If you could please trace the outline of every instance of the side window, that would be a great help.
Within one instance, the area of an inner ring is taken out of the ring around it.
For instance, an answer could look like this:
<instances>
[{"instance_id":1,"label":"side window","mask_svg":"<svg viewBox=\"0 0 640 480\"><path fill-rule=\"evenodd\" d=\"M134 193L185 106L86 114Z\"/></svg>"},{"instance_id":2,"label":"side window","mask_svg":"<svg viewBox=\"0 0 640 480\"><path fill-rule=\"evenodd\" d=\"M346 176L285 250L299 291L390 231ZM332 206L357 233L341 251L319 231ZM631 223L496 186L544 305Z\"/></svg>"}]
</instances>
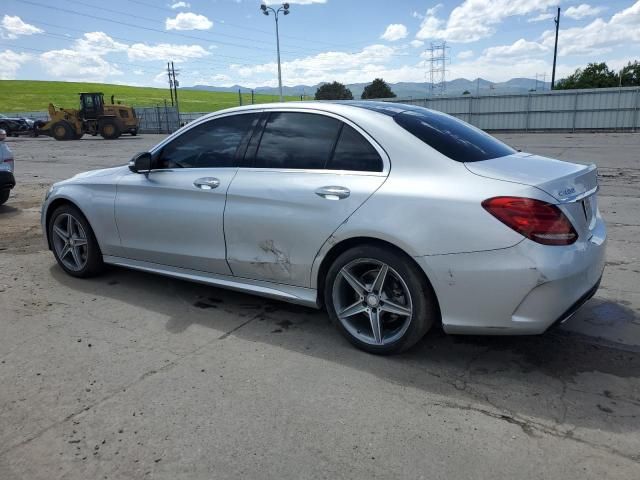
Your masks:
<instances>
[{"instance_id":1,"label":"side window","mask_svg":"<svg viewBox=\"0 0 640 480\"><path fill-rule=\"evenodd\" d=\"M157 168L213 168L232 167L236 165L236 152L245 137L249 134L254 121L258 118L258 114L243 114L212 120L199 125L187 131L165 146L162 151L159 159Z\"/></svg>"},{"instance_id":2,"label":"side window","mask_svg":"<svg viewBox=\"0 0 640 480\"><path fill-rule=\"evenodd\" d=\"M378 172L383 171L383 163L381 158L376 149L363 136L350 126L345 124L343 127L332 159L327 166L328 169L339 170L365 171Z\"/></svg>"},{"instance_id":3,"label":"side window","mask_svg":"<svg viewBox=\"0 0 640 480\"><path fill-rule=\"evenodd\" d=\"M341 122L335 119L318 114L287 112L277 112L270 115L264 130L255 158L254 166L260 168L309 169L323 169L329 160L340 129Z\"/></svg>"}]
</instances>

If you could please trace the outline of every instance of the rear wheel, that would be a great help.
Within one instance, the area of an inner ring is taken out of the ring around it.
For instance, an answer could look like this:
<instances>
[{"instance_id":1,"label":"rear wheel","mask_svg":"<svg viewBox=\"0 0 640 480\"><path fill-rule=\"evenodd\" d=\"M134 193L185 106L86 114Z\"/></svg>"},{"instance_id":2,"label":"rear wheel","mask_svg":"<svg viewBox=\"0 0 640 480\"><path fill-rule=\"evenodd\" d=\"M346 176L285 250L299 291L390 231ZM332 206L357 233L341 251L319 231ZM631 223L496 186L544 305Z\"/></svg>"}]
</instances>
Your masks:
<instances>
[{"instance_id":1,"label":"rear wheel","mask_svg":"<svg viewBox=\"0 0 640 480\"><path fill-rule=\"evenodd\" d=\"M136 136L138 132L138 131L139 130L135 129L130 132L132 136Z\"/></svg>"},{"instance_id":2,"label":"rear wheel","mask_svg":"<svg viewBox=\"0 0 640 480\"><path fill-rule=\"evenodd\" d=\"M0 190L0 205L5 204L8 199L10 195L10 190L8 189L4 189L6 190Z\"/></svg>"},{"instance_id":3,"label":"rear wheel","mask_svg":"<svg viewBox=\"0 0 640 480\"><path fill-rule=\"evenodd\" d=\"M340 255L330 267L325 280L324 297L326 307L331 319L346 338L357 347L370 353L383 354L399 353L411 347L423 337L437 318L437 304L432 288L418 267L402 253L374 245L363 245L349 250Z\"/></svg>"},{"instance_id":4,"label":"rear wheel","mask_svg":"<svg viewBox=\"0 0 640 480\"><path fill-rule=\"evenodd\" d=\"M59 141L63 141L70 140L74 137L75 133L73 128L69 122L65 121L59 121L52 126L52 134L55 139Z\"/></svg>"},{"instance_id":5,"label":"rear wheel","mask_svg":"<svg viewBox=\"0 0 640 480\"><path fill-rule=\"evenodd\" d=\"M121 131L116 121L108 119L101 122L99 127L100 135L105 139L117 139L121 135Z\"/></svg>"},{"instance_id":6,"label":"rear wheel","mask_svg":"<svg viewBox=\"0 0 640 480\"><path fill-rule=\"evenodd\" d=\"M84 278L96 275L103 270L103 264L102 255L94 234L84 215L75 207L71 205L62 205L55 210L50 219L48 227L48 234L55 257L59 265L70 275L77 277Z\"/></svg>"}]
</instances>

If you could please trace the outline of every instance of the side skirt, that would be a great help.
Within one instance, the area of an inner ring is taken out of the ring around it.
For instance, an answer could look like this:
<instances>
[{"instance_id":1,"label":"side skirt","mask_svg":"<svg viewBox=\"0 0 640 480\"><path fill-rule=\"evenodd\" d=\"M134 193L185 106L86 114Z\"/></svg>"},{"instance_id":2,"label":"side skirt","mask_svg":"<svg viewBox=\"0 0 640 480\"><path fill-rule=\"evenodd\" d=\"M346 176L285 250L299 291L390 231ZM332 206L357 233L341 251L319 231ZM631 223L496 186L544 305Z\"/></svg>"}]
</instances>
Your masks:
<instances>
[{"instance_id":1,"label":"side skirt","mask_svg":"<svg viewBox=\"0 0 640 480\"><path fill-rule=\"evenodd\" d=\"M229 289L315 308L319 308L317 300L317 290L269 282L222 275L147 262L139 261L126 258L104 255L103 259L104 263L190 281Z\"/></svg>"}]
</instances>

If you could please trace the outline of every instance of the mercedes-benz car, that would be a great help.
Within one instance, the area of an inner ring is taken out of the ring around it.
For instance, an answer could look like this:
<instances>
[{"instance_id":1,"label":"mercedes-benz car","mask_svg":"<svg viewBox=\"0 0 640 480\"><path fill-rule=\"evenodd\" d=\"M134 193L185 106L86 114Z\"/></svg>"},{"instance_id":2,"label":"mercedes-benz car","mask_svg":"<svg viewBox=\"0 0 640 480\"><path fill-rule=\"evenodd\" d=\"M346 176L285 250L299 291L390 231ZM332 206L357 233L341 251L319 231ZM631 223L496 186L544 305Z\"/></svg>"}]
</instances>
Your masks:
<instances>
[{"instance_id":1,"label":"mercedes-benz car","mask_svg":"<svg viewBox=\"0 0 640 480\"><path fill-rule=\"evenodd\" d=\"M446 114L415 106L393 103L355 102L306 102L241 107L210 114L187 125L149 150L135 156L128 165L84 173L51 186L42 209L42 224L48 244L61 268L77 278L96 275L107 263L325 309L340 331L355 345L372 353L396 353L414 345L436 324L455 334L538 334L567 318L596 291L603 271L606 239L605 226L597 207L597 171L594 165L586 166L519 152L480 130Z\"/></svg>"}]
</instances>

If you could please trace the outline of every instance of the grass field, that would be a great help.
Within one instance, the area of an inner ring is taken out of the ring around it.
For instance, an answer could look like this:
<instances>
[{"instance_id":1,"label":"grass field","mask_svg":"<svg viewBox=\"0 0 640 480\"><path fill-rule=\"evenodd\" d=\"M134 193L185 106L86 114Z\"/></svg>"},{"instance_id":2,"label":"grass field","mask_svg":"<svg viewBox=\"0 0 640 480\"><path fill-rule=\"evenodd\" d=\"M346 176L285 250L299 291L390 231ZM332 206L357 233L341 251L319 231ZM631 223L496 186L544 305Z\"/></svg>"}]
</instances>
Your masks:
<instances>
[{"instance_id":1,"label":"grass field","mask_svg":"<svg viewBox=\"0 0 640 480\"><path fill-rule=\"evenodd\" d=\"M129 86L93 83L61 82L51 81L0 80L0 113L36 111L46 111L50 102L58 106L69 108L77 108L79 102L78 93L83 92L104 92L106 103L110 102L111 95L115 95L116 101L136 107L163 105L165 100L170 104L170 96L168 88L135 87ZM239 105L238 93L213 92L178 89L178 93L181 112L210 112ZM274 95L255 95L255 103L265 103L278 101L278 97ZM243 96L243 104L251 103L251 94L246 92ZM298 97L286 97L287 101L298 100Z\"/></svg>"}]
</instances>

